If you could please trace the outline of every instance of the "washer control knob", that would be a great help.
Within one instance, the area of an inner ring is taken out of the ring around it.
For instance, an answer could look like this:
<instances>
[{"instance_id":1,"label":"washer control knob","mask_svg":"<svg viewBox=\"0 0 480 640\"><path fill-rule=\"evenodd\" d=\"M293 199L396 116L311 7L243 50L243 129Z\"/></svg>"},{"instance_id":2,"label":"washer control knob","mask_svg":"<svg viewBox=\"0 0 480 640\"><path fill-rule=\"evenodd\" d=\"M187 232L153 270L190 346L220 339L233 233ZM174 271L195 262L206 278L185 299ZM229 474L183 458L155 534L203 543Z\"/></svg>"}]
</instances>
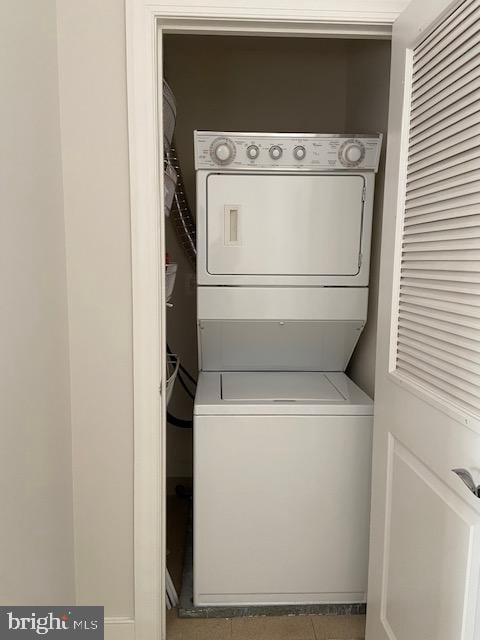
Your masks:
<instances>
[{"instance_id":1,"label":"washer control knob","mask_svg":"<svg viewBox=\"0 0 480 640\"><path fill-rule=\"evenodd\" d=\"M356 163L361 160L362 154L362 150L359 146L355 145L353 145L346 148L345 152L345 156L348 161L352 163Z\"/></svg>"},{"instance_id":2,"label":"washer control knob","mask_svg":"<svg viewBox=\"0 0 480 640\"><path fill-rule=\"evenodd\" d=\"M216 156L219 161L224 162L228 161L231 155L231 151L228 146L229 145L224 144L220 144L216 149L215 152Z\"/></svg>"},{"instance_id":3,"label":"washer control knob","mask_svg":"<svg viewBox=\"0 0 480 640\"><path fill-rule=\"evenodd\" d=\"M226 165L233 161L234 157L235 159L236 149L234 143L228 138L217 138L212 144L210 150L210 154L213 160L218 164L222 165Z\"/></svg>"},{"instance_id":4,"label":"washer control knob","mask_svg":"<svg viewBox=\"0 0 480 640\"><path fill-rule=\"evenodd\" d=\"M293 151L294 158L298 160L302 160L304 159L306 155L306 151L305 147L300 145L301 146L296 146Z\"/></svg>"},{"instance_id":5,"label":"washer control knob","mask_svg":"<svg viewBox=\"0 0 480 640\"><path fill-rule=\"evenodd\" d=\"M270 146L269 153L271 158L275 160L278 160L282 155L282 150L280 146L276 145L275 145L271 147Z\"/></svg>"},{"instance_id":6,"label":"washer control knob","mask_svg":"<svg viewBox=\"0 0 480 640\"><path fill-rule=\"evenodd\" d=\"M247 151L246 151L248 159L255 160L259 155L259 147L256 145L251 145L247 147Z\"/></svg>"},{"instance_id":7,"label":"washer control knob","mask_svg":"<svg viewBox=\"0 0 480 640\"><path fill-rule=\"evenodd\" d=\"M365 156L365 148L361 141L355 140L346 140L339 149L339 159L342 165L346 167L356 167L361 163Z\"/></svg>"}]
</instances>

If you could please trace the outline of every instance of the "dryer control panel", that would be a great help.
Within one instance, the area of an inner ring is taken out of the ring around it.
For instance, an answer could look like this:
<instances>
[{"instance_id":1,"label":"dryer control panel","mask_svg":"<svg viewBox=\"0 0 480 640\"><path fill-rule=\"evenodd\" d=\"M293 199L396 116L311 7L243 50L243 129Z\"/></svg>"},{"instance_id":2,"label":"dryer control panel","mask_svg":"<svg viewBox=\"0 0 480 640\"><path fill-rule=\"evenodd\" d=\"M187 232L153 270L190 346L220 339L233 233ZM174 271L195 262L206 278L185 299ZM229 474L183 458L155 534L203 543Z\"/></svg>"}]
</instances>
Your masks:
<instances>
[{"instance_id":1,"label":"dryer control panel","mask_svg":"<svg viewBox=\"0 0 480 640\"><path fill-rule=\"evenodd\" d=\"M195 169L248 170L271 169L309 171L348 170L377 171L382 143L382 134L315 134L222 132L195 131L194 137L195 149Z\"/></svg>"}]
</instances>

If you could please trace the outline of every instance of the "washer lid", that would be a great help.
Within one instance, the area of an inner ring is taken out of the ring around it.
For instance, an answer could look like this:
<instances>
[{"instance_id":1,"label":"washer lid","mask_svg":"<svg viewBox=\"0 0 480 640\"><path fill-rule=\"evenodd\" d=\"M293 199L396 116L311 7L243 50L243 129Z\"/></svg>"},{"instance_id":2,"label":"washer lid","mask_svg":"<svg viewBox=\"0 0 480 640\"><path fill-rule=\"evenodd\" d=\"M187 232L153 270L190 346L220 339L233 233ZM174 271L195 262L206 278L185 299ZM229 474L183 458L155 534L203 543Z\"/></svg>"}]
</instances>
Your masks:
<instances>
[{"instance_id":1,"label":"washer lid","mask_svg":"<svg viewBox=\"0 0 480 640\"><path fill-rule=\"evenodd\" d=\"M315 372L223 372L221 376L221 400L247 402L257 401L272 402L314 402L339 403L348 401L330 381L324 374Z\"/></svg>"}]
</instances>

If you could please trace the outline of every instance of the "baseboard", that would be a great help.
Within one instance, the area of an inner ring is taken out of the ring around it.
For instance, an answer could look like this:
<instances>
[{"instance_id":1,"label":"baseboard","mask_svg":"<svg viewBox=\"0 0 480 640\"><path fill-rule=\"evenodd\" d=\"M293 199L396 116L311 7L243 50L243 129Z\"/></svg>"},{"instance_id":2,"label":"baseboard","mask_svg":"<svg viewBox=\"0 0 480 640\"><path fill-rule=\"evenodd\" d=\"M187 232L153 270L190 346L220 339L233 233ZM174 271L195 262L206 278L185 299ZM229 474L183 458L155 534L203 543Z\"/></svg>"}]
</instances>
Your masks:
<instances>
[{"instance_id":1,"label":"baseboard","mask_svg":"<svg viewBox=\"0 0 480 640\"><path fill-rule=\"evenodd\" d=\"M133 619L124 617L106 617L104 621L104 626L105 632L104 634L105 640L134 640L135 636L135 622Z\"/></svg>"}]
</instances>

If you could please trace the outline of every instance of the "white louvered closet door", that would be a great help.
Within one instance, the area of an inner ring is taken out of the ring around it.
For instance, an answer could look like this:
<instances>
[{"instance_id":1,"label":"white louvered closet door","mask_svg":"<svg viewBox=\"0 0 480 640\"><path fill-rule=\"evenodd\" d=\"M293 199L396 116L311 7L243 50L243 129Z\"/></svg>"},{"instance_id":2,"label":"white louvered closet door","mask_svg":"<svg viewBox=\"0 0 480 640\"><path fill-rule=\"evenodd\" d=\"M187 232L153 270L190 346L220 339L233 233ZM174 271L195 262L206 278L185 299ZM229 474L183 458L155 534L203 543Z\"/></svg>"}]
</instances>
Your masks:
<instances>
[{"instance_id":1,"label":"white louvered closet door","mask_svg":"<svg viewBox=\"0 0 480 640\"><path fill-rule=\"evenodd\" d=\"M480 48L480 2L474 0L463 3L443 24L413 50L412 90L408 148L408 161L398 314L397 371L411 381L467 411L476 414L480 413L480 65L478 59Z\"/></svg>"},{"instance_id":2,"label":"white louvered closet door","mask_svg":"<svg viewBox=\"0 0 480 640\"><path fill-rule=\"evenodd\" d=\"M392 66L378 326L369 586L366 640L478 640L480 636L480 498L475 486L480 484L480 0L413 0L395 25L392 42Z\"/></svg>"}]
</instances>

